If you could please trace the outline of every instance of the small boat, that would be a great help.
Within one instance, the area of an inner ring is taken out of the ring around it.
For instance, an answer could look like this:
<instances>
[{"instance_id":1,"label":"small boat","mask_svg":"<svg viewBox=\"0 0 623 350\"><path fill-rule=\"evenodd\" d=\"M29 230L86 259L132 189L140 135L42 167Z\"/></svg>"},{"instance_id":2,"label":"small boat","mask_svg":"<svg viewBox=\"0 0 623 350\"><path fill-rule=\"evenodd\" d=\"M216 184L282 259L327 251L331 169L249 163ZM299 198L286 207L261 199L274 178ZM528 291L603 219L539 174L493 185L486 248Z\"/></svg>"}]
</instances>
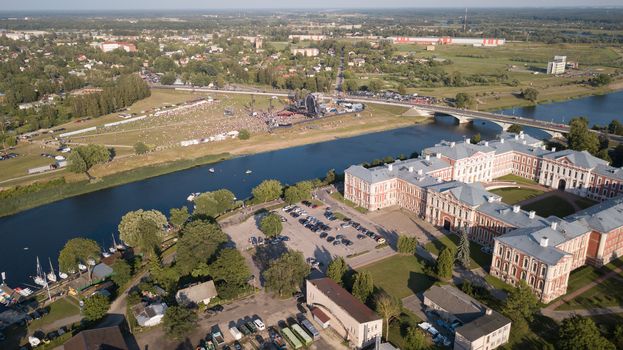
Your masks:
<instances>
[{"instance_id":1,"label":"small boat","mask_svg":"<svg viewBox=\"0 0 623 350\"><path fill-rule=\"evenodd\" d=\"M50 267L50 271L47 275L47 279L52 282L56 282L57 281L57 277L54 271L53 264L52 266L51 259L49 258Z\"/></svg>"},{"instance_id":2,"label":"small boat","mask_svg":"<svg viewBox=\"0 0 623 350\"><path fill-rule=\"evenodd\" d=\"M108 252L104 251L103 250L102 255L105 259L106 258L110 257L112 255Z\"/></svg>"},{"instance_id":3,"label":"small boat","mask_svg":"<svg viewBox=\"0 0 623 350\"><path fill-rule=\"evenodd\" d=\"M14 289L16 292L22 296L26 297L32 294L34 292L29 288L19 288L19 287Z\"/></svg>"},{"instance_id":4,"label":"small boat","mask_svg":"<svg viewBox=\"0 0 623 350\"><path fill-rule=\"evenodd\" d=\"M79 270L84 271L86 271L87 270L87 266L84 265L80 263L78 265Z\"/></svg>"},{"instance_id":5,"label":"small boat","mask_svg":"<svg viewBox=\"0 0 623 350\"><path fill-rule=\"evenodd\" d=\"M250 174L253 172L251 170L247 170L246 169L245 174Z\"/></svg>"},{"instance_id":6,"label":"small boat","mask_svg":"<svg viewBox=\"0 0 623 350\"><path fill-rule=\"evenodd\" d=\"M109 249L110 254L111 253L115 253L117 250L117 244L115 239L114 234L112 234L113 244Z\"/></svg>"},{"instance_id":7,"label":"small boat","mask_svg":"<svg viewBox=\"0 0 623 350\"><path fill-rule=\"evenodd\" d=\"M187 197L187 201L191 202L195 200L194 199L200 195L200 193L196 192L197 193L192 193Z\"/></svg>"},{"instance_id":8,"label":"small boat","mask_svg":"<svg viewBox=\"0 0 623 350\"><path fill-rule=\"evenodd\" d=\"M66 279L68 278L68 274L63 272L59 272L59 277L62 279Z\"/></svg>"},{"instance_id":9,"label":"small boat","mask_svg":"<svg viewBox=\"0 0 623 350\"><path fill-rule=\"evenodd\" d=\"M36 258L37 264L37 273L35 277L34 278L34 282L38 285L43 287L47 286L47 282L45 278L46 277L41 267L38 257Z\"/></svg>"},{"instance_id":10,"label":"small boat","mask_svg":"<svg viewBox=\"0 0 623 350\"><path fill-rule=\"evenodd\" d=\"M96 265L96 261L92 258L90 258L87 260L87 264L91 266L95 266Z\"/></svg>"},{"instance_id":11,"label":"small boat","mask_svg":"<svg viewBox=\"0 0 623 350\"><path fill-rule=\"evenodd\" d=\"M23 250L29 250L29 247L24 247Z\"/></svg>"},{"instance_id":12,"label":"small boat","mask_svg":"<svg viewBox=\"0 0 623 350\"><path fill-rule=\"evenodd\" d=\"M214 168L210 168L209 171L210 173L214 173L215 171L215 169Z\"/></svg>"}]
</instances>

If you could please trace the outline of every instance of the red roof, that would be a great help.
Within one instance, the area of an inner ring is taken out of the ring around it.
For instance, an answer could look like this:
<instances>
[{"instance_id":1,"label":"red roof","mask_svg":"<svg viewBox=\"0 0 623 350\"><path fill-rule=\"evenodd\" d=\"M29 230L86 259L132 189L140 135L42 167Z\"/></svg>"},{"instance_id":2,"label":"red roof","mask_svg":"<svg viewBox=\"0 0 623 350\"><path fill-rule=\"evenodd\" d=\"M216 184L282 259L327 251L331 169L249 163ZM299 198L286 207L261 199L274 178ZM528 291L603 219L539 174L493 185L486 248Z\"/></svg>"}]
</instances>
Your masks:
<instances>
[{"instance_id":1,"label":"red roof","mask_svg":"<svg viewBox=\"0 0 623 350\"><path fill-rule=\"evenodd\" d=\"M330 319L323 311L316 307L311 308L311 312L317 319L323 323L327 323Z\"/></svg>"},{"instance_id":2,"label":"red roof","mask_svg":"<svg viewBox=\"0 0 623 350\"><path fill-rule=\"evenodd\" d=\"M381 319L374 311L373 311L347 291L331 279L326 277L318 278L319 279L308 280L308 282L315 286L317 289L352 317L360 323L365 323Z\"/></svg>"}]
</instances>

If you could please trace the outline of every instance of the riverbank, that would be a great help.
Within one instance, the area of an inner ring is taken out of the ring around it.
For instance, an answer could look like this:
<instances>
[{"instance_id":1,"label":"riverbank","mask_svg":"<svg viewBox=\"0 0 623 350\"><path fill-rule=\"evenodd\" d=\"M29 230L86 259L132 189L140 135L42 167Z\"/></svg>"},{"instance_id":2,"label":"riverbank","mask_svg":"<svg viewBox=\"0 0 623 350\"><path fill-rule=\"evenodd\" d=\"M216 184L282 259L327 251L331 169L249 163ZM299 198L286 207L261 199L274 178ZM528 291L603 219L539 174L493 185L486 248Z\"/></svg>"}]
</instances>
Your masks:
<instances>
[{"instance_id":1,"label":"riverbank","mask_svg":"<svg viewBox=\"0 0 623 350\"><path fill-rule=\"evenodd\" d=\"M98 179L94 182L87 181L83 174L74 174L66 171L50 174L51 178L40 179L34 184L11 189L0 192L0 217L10 215L39 206L75 196L182 170L204 165L235 157L243 156L288 148L405 127L430 121L428 117L401 116L408 108L376 105L369 108L358 116L353 114L334 118L323 119L285 129L279 129L273 132L254 135L248 140L229 140L217 143L185 147L177 147L142 155L127 155L106 164L95 166L90 173Z\"/></svg>"}]
</instances>

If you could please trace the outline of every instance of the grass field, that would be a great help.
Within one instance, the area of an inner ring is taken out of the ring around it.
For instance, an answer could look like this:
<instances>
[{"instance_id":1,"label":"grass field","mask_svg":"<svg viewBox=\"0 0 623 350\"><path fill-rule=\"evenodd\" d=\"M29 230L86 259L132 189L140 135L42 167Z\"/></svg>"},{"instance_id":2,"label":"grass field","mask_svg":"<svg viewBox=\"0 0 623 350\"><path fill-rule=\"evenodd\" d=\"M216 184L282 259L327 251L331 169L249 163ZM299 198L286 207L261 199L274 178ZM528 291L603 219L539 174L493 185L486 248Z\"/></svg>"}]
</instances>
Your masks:
<instances>
[{"instance_id":1,"label":"grass field","mask_svg":"<svg viewBox=\"0 0 623 350\"><path fill-rule=\"evenodd\" d=\"M424 273L422 264L416 256L408 255L395 255L362 268L360 270L368 271L371 275L376 287L385 291L389 294L400 299L425 290L429 288L435 281L429 277Z\"/></svg>"},{"instance_id":2,"label":"grass field","mask_svg":"<svg viewBox=\"0 0 623 350\"><path fill-rule=\"evenodd\" d=\"M502 201L507 204L511 205L522 201L531 198L538 196L544 193L544 191L534 189L526 188L501 188L492 190L489 191L502 197Z\"/></svg>"},{"instance_id":3,"label":"grass field","mask_svg":"<svg viewBox=\"0 0 623 350\"><path fill-rule=\"evenodd\" d=\"M67 297L58 300L49 305L50 309L49 314L45 316L38 320L33 320L29 326L29 329L34 330L40 329L44 325L50 324L58 320L80 314L80 309L78 305L78 301L71 297Z\"/></svg>"},{"instance_id":4,"label":"grass field","mask_svg":"<svg viewBox=\"0 0 623 350\"><path fill-rule=\"evenodd\" d=\"M492 181L502 181L515 182L519 184L529 184L534 185L538 184L536 181L528 179L512 174L508 174L495 179Z\"/></svg>"},{"instance_id":5,"label":"grass field","mask_svg":"<svg viewBox=\"0 0 623 350\"><path fill-rule=\"evenodd\" d=\"M553 195L542 199L524 206L523 209L527 211L531 211L533 210L539 215L546 218L552 215L562 218L568 215L575 213L576 211L572 205L564 198L556 195Z\"/></svg>"},{"instance_id":6,"label":"grass field","mask_svg":"<svg viewBox=\"0 0 623 350\"><path fill-rule=\"evenodd\" d=\"M438 239L428 243L425 245L425 249L432 254L437 255L447 246L456 251L461 238L454 234L447 234ZM480 267L487 270L491 262L491 256L482 252L481 250L481 246L474 242L470 242L471 269Z\"/></svg>"}]
</instances>

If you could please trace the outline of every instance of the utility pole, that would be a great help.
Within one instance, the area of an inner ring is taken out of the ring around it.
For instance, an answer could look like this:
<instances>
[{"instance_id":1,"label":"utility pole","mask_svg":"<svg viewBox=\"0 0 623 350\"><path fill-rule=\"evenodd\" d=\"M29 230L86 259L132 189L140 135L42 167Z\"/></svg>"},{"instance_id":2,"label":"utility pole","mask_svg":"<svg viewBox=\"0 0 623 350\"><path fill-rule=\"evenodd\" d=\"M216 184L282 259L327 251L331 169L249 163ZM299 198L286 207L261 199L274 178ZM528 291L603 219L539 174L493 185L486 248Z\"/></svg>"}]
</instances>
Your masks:
<instances>
[{"instance_id":1,"label":"utility pole","mask_svg":"<svg viewBox=\"0 0 623 350\"><path fill-rule=\"evenodd\" d=\"M464 22L463 25L463 31L465 34L467 27L467 8L465 8Z\"/></svg>"}]
</instances>

